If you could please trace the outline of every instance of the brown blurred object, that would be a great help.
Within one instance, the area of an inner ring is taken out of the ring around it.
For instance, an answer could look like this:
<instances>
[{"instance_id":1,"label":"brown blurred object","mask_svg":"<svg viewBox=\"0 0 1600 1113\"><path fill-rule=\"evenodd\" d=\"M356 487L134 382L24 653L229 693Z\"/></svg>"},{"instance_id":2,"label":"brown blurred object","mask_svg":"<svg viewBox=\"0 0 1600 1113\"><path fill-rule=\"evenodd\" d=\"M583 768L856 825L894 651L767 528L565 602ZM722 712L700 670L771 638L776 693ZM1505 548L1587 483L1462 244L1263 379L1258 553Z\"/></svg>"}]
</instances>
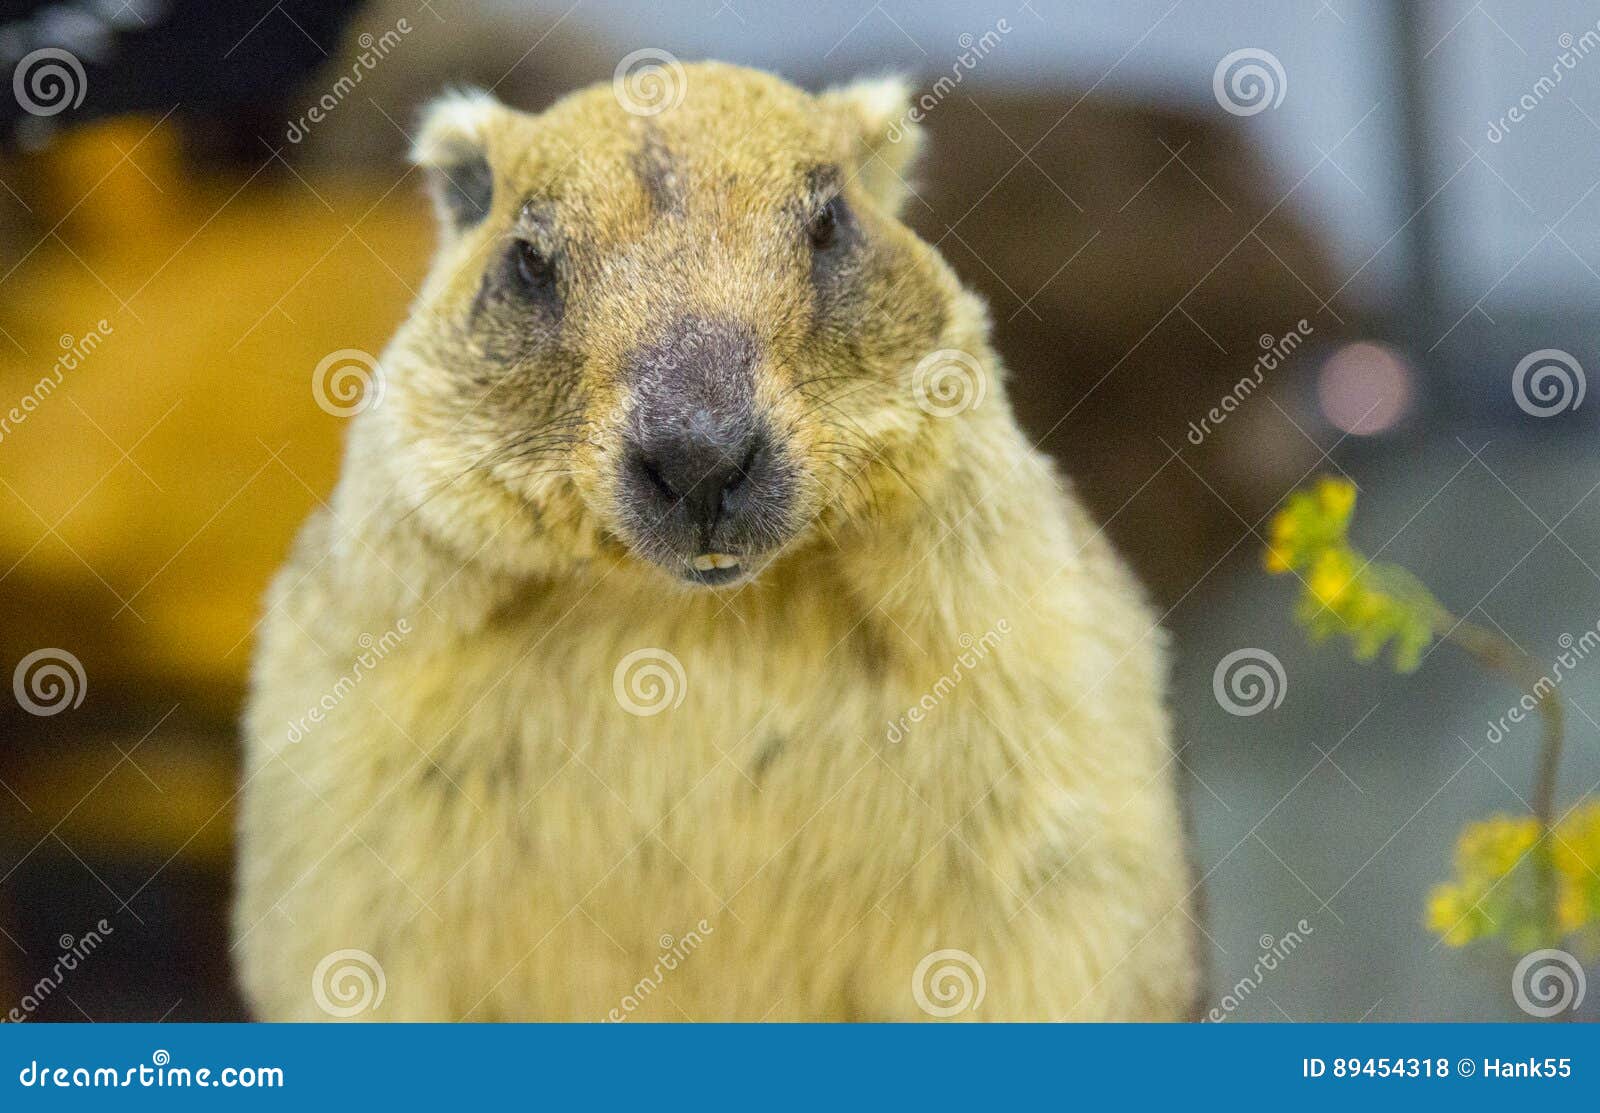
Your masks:
<instances>
[{"instance_id":1,"label":"brown blurred object","mask_svg":"<svg viewBox=\"0 0 1600 1113\"><path fill-rule=\"evenodd\" d=\"M1014 404L1027 431L1058 460L1161 602L1172 605L1200 580L1318 457L1318 451L1266 397L1255 397L1197 449L1185 441L1187 429L1249 373L1261 350L1261 333L1281 336L1304 317L1314 328L1311 346L1331 341L1338 323L1320 307L1334 285L1329 257L1290 204L1277 205L1286 190L1232 128L1212 120L1065 90L1020 92L971 89L948 97L929 112L930 157L906 216L991 303L997 348L1010 369ZM1267 379L1263 395L1289 389L1314 365L1304 354Z\"/></svg>"},{"instance_id":2,"label":"brown blurred object","mask_svg":"<svg viewBox=\"0 0 1600 1113\"><path fill-rule=\"evenodd\" d=\"M406 154L422 106L448 89L470 87L490 89L506 103L528 111L540 111L566 93L600 80L609 80L626 47L614 47L597 28L584 25L581 14L561 5L546 10L487 6L467 0L434 0L423 8L414 0L377 0L366 5L347 30L345 41L319 74L289 100L291 121L352 73L351 58L382 51L382 36L404 25L411 30L391 35L392 47L360 78L351 95L363 105L357 112L335 111L311 129L302 144L285 148L285 157L319 168L359 169L364 166L399 164ZM368 105L381 105L387 118L367 109Z\"/></svg>"}]
</instances>

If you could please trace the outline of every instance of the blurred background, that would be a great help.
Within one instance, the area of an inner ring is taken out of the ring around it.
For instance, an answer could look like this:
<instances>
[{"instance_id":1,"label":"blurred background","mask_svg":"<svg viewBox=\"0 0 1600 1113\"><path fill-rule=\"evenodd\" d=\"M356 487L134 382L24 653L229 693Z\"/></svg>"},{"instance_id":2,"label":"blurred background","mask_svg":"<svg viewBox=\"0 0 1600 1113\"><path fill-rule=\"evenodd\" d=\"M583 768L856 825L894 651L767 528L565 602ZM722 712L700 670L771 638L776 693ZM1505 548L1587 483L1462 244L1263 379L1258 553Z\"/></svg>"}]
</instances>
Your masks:
<instances>
[{"instance_id":1,"label":"blurred background","mask_svg":"<svg viewBox=\"0 0 1600 1113\"><path fill-rule=\"evenodd\" d=\"M0 1009L34 1020L241 1019L226 934L238 714L261 594L297 526L334 483L343 424L313 398L312 369L339 349L381 350L424 274L433 236L420 181L401 158L421 104L447 84L479 84L530 110L581 84L608 80L639 49L769 67L811 88L865 74L904 72L920 91L931 148L906 217L989 302L1021 422L1062 464L1148 585L1175 636L1178 755L1209 909L1202 925L1214 972L1205 1004L1233 1020L1519 1019L1503 953L1443 948L1422 924L1428 885L1447 876L1456 831L1497 811L1526 813L1538 728L1527 722L1492 744L1485 735L1518 694L1445 645L1409 676L1355 664L1339 646L1310 647L1292 619L1293 586L1261 571L1265 523L1291 489L1324 472L1359 484L1356 544L1412 568L1454 609L1545 661L1600 620L1600 402L1584 403L1584 369L1600 368L1600 3L1170 0L1085 4L1030 0L822 0L804 5L728 0L457 3L453 0L83 0L0 7L0 357L0 678L16 681L0 700ZM1569 713L1562 808L1600 783L1600 661L1562 682ZM1218 662L1244 647L1273 654L1284 666L1282 703L1250 716L1231 715L1212 693ZM54 665L67 693L42 708L23 678ZM1294 952L1241 993L1232 989L1293 931ZM94 940L93 954L41 994L55 963Z\"/></svg>"}]
</instances>

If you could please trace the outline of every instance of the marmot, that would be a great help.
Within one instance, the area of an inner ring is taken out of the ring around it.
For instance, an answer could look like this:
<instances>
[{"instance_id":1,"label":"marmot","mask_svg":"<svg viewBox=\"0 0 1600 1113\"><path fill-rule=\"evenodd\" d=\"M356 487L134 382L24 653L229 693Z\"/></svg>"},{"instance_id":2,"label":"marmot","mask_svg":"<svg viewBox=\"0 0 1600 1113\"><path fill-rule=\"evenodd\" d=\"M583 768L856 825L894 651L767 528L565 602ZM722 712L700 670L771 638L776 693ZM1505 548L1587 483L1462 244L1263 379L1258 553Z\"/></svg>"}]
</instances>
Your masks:
<instances>
[{"instance_id":1,"label":"marmot","mask_svg":"<svg viewBox=\"0 0 1600 1113\"><path fill-rule=\"evenodd\" d=\"M645 91L621 82L580 91L533 116L478 93L455 93L430 107L413 151L437 198L442 244L410 317L381 356L332 501L306 525L267 599L248 710L235 949L248 1001L260 1018L491 1019L1179 1019L1191 1015L1197 979L1188 867L1164 706L1163 635L1127 570L1011 416L983 307L935 251L898 221L918 138L907 87L893 78L810 94L767 74L725 65L668 63Z\"/></svg>"}]
</instances>

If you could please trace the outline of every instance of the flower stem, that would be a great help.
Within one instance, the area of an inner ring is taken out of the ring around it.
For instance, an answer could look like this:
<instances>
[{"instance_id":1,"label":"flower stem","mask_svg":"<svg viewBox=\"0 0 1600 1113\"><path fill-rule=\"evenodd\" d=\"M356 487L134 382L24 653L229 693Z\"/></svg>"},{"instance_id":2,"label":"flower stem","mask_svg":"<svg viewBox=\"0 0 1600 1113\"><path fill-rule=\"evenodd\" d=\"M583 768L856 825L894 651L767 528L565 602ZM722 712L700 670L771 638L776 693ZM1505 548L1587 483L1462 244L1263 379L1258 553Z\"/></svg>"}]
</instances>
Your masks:
<instances>
[{"instance_id":1,"label":"flower stem","mask_svg":"<svg viewBox=\"0 0 1600 1113\"><path fill-rule=\"evenodd\" d=\"M1564 739L1564 711L1555 687L1537 661L1501 634L1458 617L1441 608L1434 621L1435 633L1473 655L1480 663L1509 677L1533 700L1541 719L1541 747L1533 793L1532 810L1540 828L1540 851L1535 864L1553 942L1561 937L1556 888L1548 840L1555 821L1556 796Z\"/></svg>"}]
</instances>

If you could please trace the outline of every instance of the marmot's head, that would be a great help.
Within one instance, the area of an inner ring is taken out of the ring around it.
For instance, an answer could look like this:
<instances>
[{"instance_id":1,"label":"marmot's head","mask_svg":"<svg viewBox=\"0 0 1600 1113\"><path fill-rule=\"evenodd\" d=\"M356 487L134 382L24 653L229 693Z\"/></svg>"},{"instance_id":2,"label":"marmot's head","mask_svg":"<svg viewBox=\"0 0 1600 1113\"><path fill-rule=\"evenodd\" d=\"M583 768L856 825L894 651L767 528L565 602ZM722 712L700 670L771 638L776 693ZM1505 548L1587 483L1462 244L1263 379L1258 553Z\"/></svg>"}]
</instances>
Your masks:
<instances>
[{"instance_id":1,"label":"marmot's head","mask_svg":"<svg viewBox=\"0 0 1600 1113\"><path fill-rule=\"evenodd\" d=\"M955 438L916 371L943 348L981 346L981 316L934 252L896 220L916 139L903 86L891 80L811 95L771 76L722 64L671 65L579 92L537 115L515 112L482 93L449 97L430 108L415 153L433 179L443 231L441 253L410 319L386 357L388 399L372 413L419 514L461 548L515 566L548 568L552 540L573 558L605 554L647 562L690 584L733 583L805 538L831 535L878 514L935 474ZM542 550L538 560L505 552L519 544Z\"/></svg>"}]
</instances>

